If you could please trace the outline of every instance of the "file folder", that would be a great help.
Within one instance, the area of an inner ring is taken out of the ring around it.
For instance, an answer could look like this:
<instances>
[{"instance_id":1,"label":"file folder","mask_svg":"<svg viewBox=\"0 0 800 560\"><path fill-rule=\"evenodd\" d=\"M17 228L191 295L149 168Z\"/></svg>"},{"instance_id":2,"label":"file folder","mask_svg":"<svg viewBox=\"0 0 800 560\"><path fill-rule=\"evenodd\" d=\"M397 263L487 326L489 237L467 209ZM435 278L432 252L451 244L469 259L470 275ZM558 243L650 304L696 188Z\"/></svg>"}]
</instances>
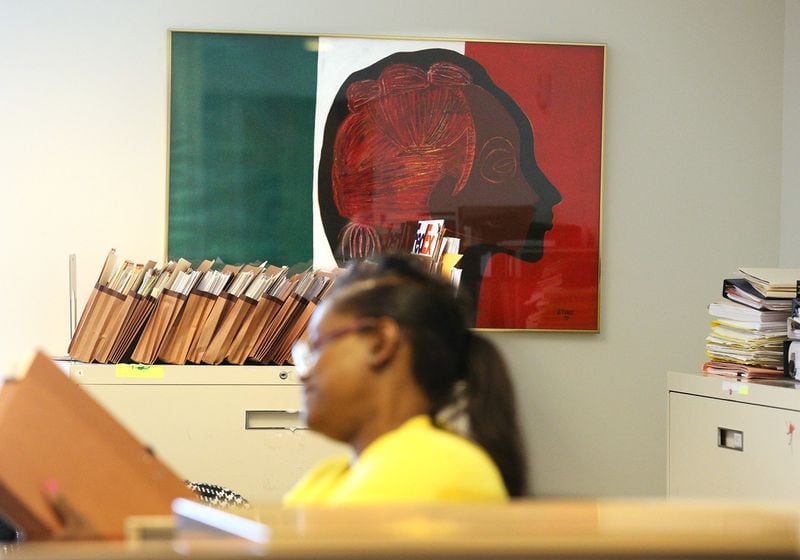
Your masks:
<instances>
[{"instance_id":1,"label":"file folder","mask_svg":"<svg viewBox=\"0 0 800 560\"><path fill-rule=\"evenodd\" d=\"M170 289L178 278L180 274L186 272L190 267L189 261L180 259L172 272L165 281L162 290L154 295L157 300L156 308L146 324L131 356L133 361L144 364L153 364L164 341L180 314L187 297L184 293Z\"/></svg>"},{"instance_id":2,"label":"file folder","mask_svg":"<svg viewBox=\"0 0 800 560\"><path fill-rule=\"evenodd\" d=\"M200 324L207 316L217 295L193 288L185 299L185 303L173 325L167 334L163 343L158 352L158 358L166 363L181 365L185 363L189 348ZM206 260L196 269L203 277L210 272L213 261ZM197 282L200 284L202 278ZM215 274L211 270L211 275Z\"/></svg>"},{"instance_id":3,"label":"file folder","mask_svg":"<svg viewBox=\"0 0 800 560\"><path fill-rule=\"evenodd\" d=\"M30 540L49 539L62 531L61 521L46 498L45 485L48 480L56 481L61 492L102 539L122 539L124 520L131 515L169 515L172 500L179 497L190 499L194 496L182 480L139 442L83 389L68 378L54 362L39 352L31 359L21 379L5 381L0 391L0 513L25 532Z\"/></svg>"},{"instance_id":4,"label":"file folder","mask_svg":"<svg viewBox=\"0 0 800 560\"><path fill-rule=\"evenodd\" d=\"M246 297L245 293L249 284L263 271L261 267L246 266L234 281L228 294L230 303L225 314L221 319L202 355L201 362L207 364L219 364L224 360L240 326L255 306L256 302Z\"/></svg>"}]
</instances>

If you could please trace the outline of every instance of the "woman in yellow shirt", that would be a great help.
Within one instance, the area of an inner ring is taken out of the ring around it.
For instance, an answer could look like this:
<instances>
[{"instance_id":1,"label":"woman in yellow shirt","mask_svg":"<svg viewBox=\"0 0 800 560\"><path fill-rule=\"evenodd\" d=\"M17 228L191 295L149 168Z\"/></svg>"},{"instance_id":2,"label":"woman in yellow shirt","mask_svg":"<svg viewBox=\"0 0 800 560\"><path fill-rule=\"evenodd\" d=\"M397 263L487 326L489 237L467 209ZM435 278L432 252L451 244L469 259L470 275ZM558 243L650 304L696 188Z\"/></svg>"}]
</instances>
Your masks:
<instances>
[{"instance_id":1,"label":"woman in yellow shirt","mask_svg":"<svg viewBox=\"0 0 800 560\"><path fill-rule=\"evenodd\" d=\"M516 416L512 385L503 362L492 343L468 329L464 309L451 286L417 269L413 261L387 256L377 264L360 264L343 277L312 317L305 337L293 349L294 361L303 384L306 420L309 428L351 446L352 456L325 460L304 477L284 498L285 505L421 502L496 502L523 495L526 489L526 463ZM460 434L452 427L460 422L468 425Z\"/></svg>"}]
</instances>

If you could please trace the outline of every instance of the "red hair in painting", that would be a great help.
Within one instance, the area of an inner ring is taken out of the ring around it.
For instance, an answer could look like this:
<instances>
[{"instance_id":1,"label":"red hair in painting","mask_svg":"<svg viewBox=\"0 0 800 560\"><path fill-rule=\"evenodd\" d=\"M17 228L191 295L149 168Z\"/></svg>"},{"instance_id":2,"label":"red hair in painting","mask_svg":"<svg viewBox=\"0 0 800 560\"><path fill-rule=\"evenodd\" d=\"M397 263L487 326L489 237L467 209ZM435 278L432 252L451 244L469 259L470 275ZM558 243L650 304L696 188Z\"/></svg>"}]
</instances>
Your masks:
<instances>
[{"instance_id":1,"label":"red hair in painting","mask_svg":"<svg viewBox=\"0 0 800 560\"><path fill-rule=\"evenodd\" d=\"M359 258L381 251L380 238L374 228L386 225L389 215L392 222L430 219L429 198L434 187L447 175L456 179L453 195L461 190L469 178L475 156L475 130L472 114L462 89L473 82L467 70L450 62L436 62L426 71L409 64L394 64L385 68L377 80L362 80L350 84L347 90L348 115L338 130L335 138L332 171L333 199L339 214L350 221L341 233L341 246L348 258Z\"/></svg>"}]
</instances>

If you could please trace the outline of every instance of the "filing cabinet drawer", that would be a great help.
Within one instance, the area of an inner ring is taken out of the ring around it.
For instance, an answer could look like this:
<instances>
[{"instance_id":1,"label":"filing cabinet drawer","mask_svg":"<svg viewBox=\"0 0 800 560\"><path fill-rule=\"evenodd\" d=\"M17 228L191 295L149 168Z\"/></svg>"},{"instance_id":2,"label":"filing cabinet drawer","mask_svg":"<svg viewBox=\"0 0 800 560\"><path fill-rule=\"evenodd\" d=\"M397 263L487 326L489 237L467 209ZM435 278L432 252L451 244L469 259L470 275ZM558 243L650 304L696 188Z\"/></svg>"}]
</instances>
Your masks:
<instances>
[{"instance_id":1,"label":"filing cabinet drawer","mask_svg":"<svg viewBox=\"0 0 800 560\"><path fill-rule=\"evenodd\" d=\"M669 392L668 488L671 497L723 497L760 500L795 500L800 498L800 439L796 438L795 429L800 426L800 411L689 394Z\"/></svg>"},{"instance_id":2,"label":"filing cabinet drawer","mask_svg":"<svg viewBox=\"0 0 800 560\"><path fill-rule=\"evenodd\" d=\"M226 486L240 493L250 501L262 503L278 502L286 491L305 473L322 459L335 454L347 453L346 447L305 429L299 414L301 403L301 386L292 368L273 366L143 366L67 363L61 367L142 442L152 447L155 453L180 476L189 480Z\"/></svg>"},{"instance_id":3,"label":"filing cabinet drawer","mask_svg":"<svg viewBox=\"0 0 800 560\"><path fill-rule=\"evenodd\" d=\"M155 452L182 477L198 482L207 482L230 487L251 501L265 503L280 501L281 497L302 475L323 458L346 451L344 447L303 428L299 416L300 386L218 385L176 385L154 386L108 385L85 385L86 389L145 444L152 446Z\"/></svg>"}]
</instances>

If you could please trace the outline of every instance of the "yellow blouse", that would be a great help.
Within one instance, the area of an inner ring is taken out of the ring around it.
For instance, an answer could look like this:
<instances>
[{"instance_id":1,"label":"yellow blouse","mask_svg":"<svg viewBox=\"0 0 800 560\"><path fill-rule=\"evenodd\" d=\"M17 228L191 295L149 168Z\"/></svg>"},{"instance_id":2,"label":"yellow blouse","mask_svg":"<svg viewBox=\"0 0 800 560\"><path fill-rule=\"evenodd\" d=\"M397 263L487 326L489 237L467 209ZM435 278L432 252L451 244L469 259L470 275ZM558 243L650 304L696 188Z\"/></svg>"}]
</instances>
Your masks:
<instances>
[{"instance_id":1,"label":"yellow blouse","mask_svg":"<svg viewBox=\"0 0 800 560\"><path fill-rule=\"evenodd\" d=\"M353 463L348 456L335 457L321 462L299 481L284 497L284 505L288 506L412 502L501 502L509 499L498 469L486 452L476 444L456 434L433 426L428 416L421 415L412 418L396 429L381 436L371 443Z\"/></svg>"}]
</instances>

